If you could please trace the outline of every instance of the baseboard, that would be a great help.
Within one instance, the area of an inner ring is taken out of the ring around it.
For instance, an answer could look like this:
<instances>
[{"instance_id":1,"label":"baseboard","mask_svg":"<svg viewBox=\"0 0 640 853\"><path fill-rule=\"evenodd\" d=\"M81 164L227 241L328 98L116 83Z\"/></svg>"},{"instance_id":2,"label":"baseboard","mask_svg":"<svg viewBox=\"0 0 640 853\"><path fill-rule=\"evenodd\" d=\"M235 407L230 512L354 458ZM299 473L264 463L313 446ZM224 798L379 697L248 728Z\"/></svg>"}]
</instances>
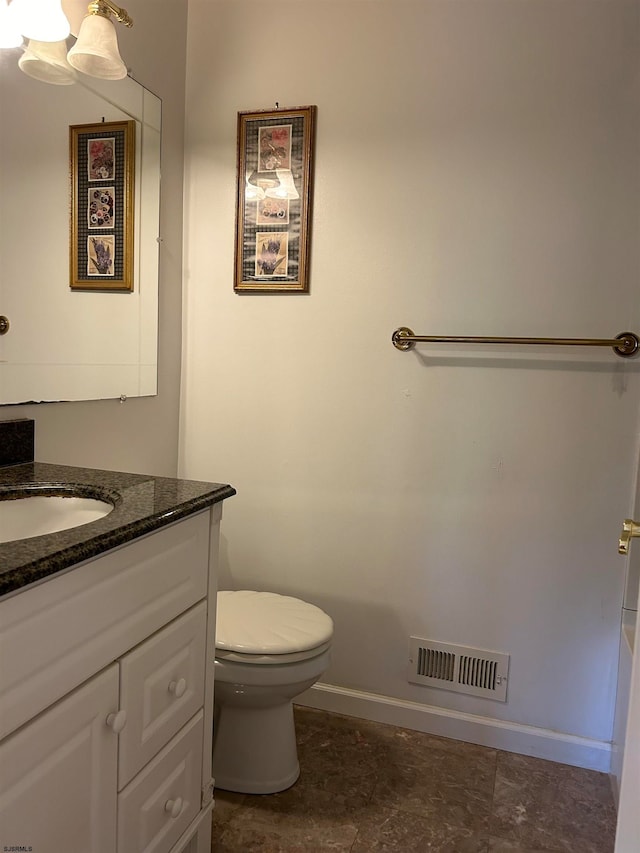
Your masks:
<instances>
[{"instance_id":1,"label":"baseboard","mask_svg":"<svg viewBox=\"0 0 640 853\"><path fill-rule=\"evenodd\" d=\"M526 725L479 716L380 695L319 683L296 698L296 704L340 714L398 726L506 751L513 752L608 773L610 768L611 742L599 741Z\"/></svg>"}]
</instances>

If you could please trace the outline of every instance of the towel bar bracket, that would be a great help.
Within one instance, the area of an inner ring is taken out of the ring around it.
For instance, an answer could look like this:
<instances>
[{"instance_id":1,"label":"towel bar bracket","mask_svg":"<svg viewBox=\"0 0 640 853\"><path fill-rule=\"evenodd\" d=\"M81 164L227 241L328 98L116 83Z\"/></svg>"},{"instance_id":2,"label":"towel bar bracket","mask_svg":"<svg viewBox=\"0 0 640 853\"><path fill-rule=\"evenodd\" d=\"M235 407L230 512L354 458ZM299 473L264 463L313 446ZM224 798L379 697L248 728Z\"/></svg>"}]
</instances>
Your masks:
<instances>
[{"instance_id":1,"label":"towel bar bracket","mask_svg":"<svg viewBox=\"0 0 640 853\"><path fill-rule=\"evenodd\" d=\"M625 332L616 336L616 339L621 341L622 343L613 347L614 352L620 356L626 358L634 356L637 354L640 348L640 339L636 334L629 332Z\"/></svg>"},{"instance_id":2,"label":"towel bar bracket","mask_svg":"<svg viewBox=\"0 0 640 853\"><path fill-rule=\"evenodd\" d=\"M610 347L618 355L625 358L634 357L640 350L640 338L634 332L625 332L618 335L613 339L542 338L516 337L475 337L453 336L417 336L409 327L400 327L393 332L392 339L393 345L398 349L404 351L412 349L416 343L457 343L529 345L534 345L538 344L552 346L557 345Z\"/></svg>"}]
</instances>

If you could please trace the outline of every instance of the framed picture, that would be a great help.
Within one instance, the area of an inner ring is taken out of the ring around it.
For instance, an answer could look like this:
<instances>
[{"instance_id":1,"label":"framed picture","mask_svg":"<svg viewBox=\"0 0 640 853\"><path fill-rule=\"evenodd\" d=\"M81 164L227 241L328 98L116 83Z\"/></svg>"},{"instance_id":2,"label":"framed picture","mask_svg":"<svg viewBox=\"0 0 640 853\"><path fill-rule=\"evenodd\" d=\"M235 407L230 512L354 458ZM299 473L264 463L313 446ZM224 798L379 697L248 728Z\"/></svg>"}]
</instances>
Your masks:
<instances>
[{"instance_id":1,"label":"framed picture","mask_svg":"<svg viewBox=\"0 0 640 853\"><path fill-rule=\"evenodd\" d=\"M309 255L315 121L316 106L238 113L236 233L234 291L254 293L309 292Z\"/></svg>"},{"instance_id":2,"label":"framed picture","mask_svg":"<svg viewBox=\"0 0 640 853\"><path fill-rule=\"evenodd\" d=\"M72 290L133 291L133 262L134 242L133 237L135 130L135 121L124 121L70 126L70 178L71 188L70 286Z\"/></svg>"}]
</instances>

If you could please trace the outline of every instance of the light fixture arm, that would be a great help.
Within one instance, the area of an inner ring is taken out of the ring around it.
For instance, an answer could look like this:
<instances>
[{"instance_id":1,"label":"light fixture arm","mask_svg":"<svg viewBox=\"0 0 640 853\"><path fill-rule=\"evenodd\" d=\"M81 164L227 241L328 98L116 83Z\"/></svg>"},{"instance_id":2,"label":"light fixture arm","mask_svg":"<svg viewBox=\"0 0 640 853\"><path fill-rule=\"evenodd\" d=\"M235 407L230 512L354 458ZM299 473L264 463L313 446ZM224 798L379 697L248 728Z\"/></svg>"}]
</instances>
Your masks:
<instances>
[{"instance_id":1,"label":"light fixture arm","mask_svg":"<svg viewBox=\"0 0 640 853\"><path fill-rule=\"evenodd\" d=\"M125 9L117 6L109 0L93 0L88 6L88 13L102 16L108 19L112 13L118 21L128 27L133 27L133 20Z\"/></svg>"}]
</instances>

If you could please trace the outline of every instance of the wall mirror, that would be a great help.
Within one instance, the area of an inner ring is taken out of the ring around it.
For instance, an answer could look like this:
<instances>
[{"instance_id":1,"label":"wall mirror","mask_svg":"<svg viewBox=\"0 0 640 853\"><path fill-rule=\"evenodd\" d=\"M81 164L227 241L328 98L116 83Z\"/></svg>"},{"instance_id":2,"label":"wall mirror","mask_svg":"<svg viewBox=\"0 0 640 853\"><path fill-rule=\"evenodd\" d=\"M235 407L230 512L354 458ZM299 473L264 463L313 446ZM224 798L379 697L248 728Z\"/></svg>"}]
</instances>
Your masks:
<instances>
[{"instance_id":1,"label":"wall mirror","mask_svg":"<svg viewBox=\"0 0 640 853\"><path fill-rule=\"evenodd\" d=\"M0 51L0 314L9 318L9 330L0 336L0 404L82 400L156 395L157 391L157 346L161 107L160 99L131 78L109 82L88 77L71 86L50 85L26 76L18 68L16 51ZM134 237L133 291L129 292L82 292L70 289L69 126L135 120Z\"/></svg>"}]
</instances>

